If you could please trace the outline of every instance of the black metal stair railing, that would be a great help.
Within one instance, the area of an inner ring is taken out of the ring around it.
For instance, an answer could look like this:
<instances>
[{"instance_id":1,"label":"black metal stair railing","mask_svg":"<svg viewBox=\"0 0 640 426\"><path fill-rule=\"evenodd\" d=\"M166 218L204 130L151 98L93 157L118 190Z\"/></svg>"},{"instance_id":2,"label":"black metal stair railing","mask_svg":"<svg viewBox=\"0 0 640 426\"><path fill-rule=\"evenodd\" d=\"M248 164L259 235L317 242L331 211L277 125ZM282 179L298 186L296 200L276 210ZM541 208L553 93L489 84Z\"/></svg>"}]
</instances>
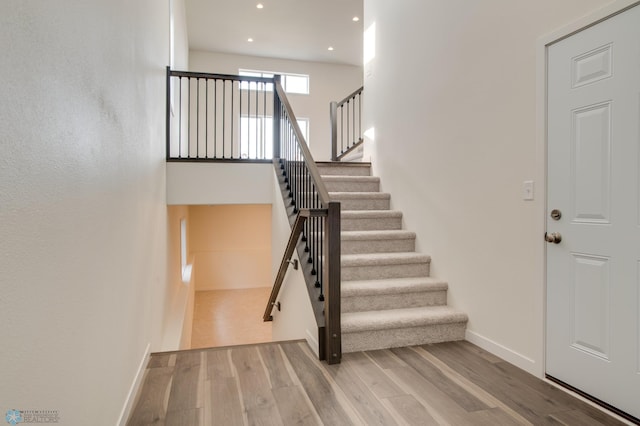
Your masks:
<instances>
[{"instance_id":1,"label":"black metal stair railing","mask_svg":"<svg viewBox=\"0 0 640 426\"><path fill-rule=\"evenodd\" d=\"M324 321L319 327L320 358L331 364L341 362L340 296L341 263L340 250L340 203L332 201L317 168L298 125L297 120L277 75L275 81L274 114L274 139L280 142L274 146L274 161L282 182L283 193L291 218L296 218L293 229L300 228L299 254L308 283L309 294L318 301L311 300L315 310L319 309ZM269 315L278 293L273 294L264 317ZM302 225L296 225L302 215L305 219ZM291 260L284 257L283 262Z\"/></svg>"},{"instance_id":2,"label":"black metal stair railing","mask_svg":"<svg viewBox=\"0 0 640 426\"><path fill-rule=\"evenodd\" d=\"M362 100L363 86L352 93L339 102L330 102L330 109L332 160L333 161L339 161L348 154L353 151L363 143L362 116Z\"/></svg>"},{"instance_id":3,"label":"black metal stair railing","mask_svg":"<svg viewBox=\"0 0 640 426\"><path fill-rule=\"evenodd\" d=\"M307 145L278 76L270 78L178 71L167 68L166 107L167 122L166 157L169 162L274 162L293 228L292 235L264 315L265 322L272 319L272 313L288 263L296 245L317 322L320 358L332 364L341 361L340 292L340 203L331 200Z\"/></svg>"}]
</instances>

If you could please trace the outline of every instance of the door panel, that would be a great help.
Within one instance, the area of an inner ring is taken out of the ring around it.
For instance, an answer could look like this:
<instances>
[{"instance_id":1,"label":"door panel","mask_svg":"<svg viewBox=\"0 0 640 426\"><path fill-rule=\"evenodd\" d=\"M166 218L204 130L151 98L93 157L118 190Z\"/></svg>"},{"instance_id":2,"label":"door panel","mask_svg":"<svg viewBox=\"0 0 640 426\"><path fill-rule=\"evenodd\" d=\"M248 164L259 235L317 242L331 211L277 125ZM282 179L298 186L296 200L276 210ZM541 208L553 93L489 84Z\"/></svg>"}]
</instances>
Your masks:
<instances>
[{"instance_id":1,"label":"door panel","mask_svg":"<svg viewBox=\"0 0 640 426\"><path fill-rule=\"evenodd\" d=\"M609 214L611 189L610 184L610 136L611 104L607 102L601 104L590 106L573 111L573 140L571 156L572 160L571 168L573 172L575 213L575 222L592 223L609 223Z\"/></svg>"},{"instance_id":2,"label":"door panel","mask_svg":"<svg viewBox=\"0 0 640 426\"><path fill-rule=\"evenodd\" d=\"M610 300L609 296L610 284L609 258L580 254L573 254L575 263L574 270L573 291L571 295L571 309L572 347L607 360L609 358L610 326L609 314L610 308Z\"/></svg>"},{"instance_id":3,"label":"door panel","mask_svg":"<svg viewBox=\"0 0 640 426\"><path fill-rule=\"evenodd\" d=\"M548 51L548 129L547 232L561 234L560 243L547 245L547 329L546 368L548 374L636 417L640 417L640 183L640 5L549 46ZM563 213L559 220L552 219L549 214L555 208Z\"/></svg>"}]
</instances>

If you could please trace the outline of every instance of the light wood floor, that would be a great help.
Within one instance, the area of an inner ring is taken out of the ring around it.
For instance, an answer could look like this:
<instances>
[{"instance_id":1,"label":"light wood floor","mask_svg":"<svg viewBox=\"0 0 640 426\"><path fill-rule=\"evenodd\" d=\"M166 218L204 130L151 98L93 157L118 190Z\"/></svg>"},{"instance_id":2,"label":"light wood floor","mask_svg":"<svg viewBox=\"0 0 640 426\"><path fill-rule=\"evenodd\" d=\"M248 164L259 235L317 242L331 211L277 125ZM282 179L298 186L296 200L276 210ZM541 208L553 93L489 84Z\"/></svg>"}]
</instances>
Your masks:
<instances>
[{"instance_id":1,"label":"light wood floor","mask_svg":"<svg viewBox=\"0 0 640 426\"><path fill-rule=\"evenodd\" d=\"M128 425L328 425L492 425L617 425L621 423L596 409L467 342L445 343L415 347L345 354L341 364L330 366L317 360L305 342L284 342L172 353L153 354L145 374L143 384Z\"/></svg>"},{"instance_id":2,"label":"light wood floor","mask_svg":"<svg viewBox=\"0 0 640 426\"><path fill-rule=\"evenodd\" d=\"M195 295L191 348L204 348L268 342L272 342L272 322L263 322L262 316L271 292L271 287L231 290L197 291Z\"/></svg>"}]
</instances>

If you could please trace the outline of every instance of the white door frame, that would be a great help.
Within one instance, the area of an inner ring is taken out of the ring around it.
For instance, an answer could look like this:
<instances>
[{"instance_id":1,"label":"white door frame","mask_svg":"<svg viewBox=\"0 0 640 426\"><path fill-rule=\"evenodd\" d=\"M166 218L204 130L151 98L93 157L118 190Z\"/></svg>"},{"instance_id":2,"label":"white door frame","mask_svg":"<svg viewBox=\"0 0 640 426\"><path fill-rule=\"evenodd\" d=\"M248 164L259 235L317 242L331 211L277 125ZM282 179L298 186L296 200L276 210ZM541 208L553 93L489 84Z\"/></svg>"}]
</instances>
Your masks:
<instances>
[{"instance_id":1,"label":"white door frame","mask_svg":"<svg viewBox=\"0 0 640 426\"><path fill-rule=\"evenodd\" d=\"M536 167L537 181L541 183L540 188L544 189L543 201L540 205L538 228L545 230L546 226L547 198L547 79L548 59L547 52L550 45L635 6L640 4L640 0L616 0L600 9L538 39L536 50L536 85L537 89L536 98ZM542 283L543 287L542 300L543 335L542 350L543 357L541 364L542 371L538 371L540 377L544 378L546 370L546 296L547 292L546 271L546 252L548 244L543 240L543 230L540 234L538 249L542 251Z\"/></svg>"}]
</instances>

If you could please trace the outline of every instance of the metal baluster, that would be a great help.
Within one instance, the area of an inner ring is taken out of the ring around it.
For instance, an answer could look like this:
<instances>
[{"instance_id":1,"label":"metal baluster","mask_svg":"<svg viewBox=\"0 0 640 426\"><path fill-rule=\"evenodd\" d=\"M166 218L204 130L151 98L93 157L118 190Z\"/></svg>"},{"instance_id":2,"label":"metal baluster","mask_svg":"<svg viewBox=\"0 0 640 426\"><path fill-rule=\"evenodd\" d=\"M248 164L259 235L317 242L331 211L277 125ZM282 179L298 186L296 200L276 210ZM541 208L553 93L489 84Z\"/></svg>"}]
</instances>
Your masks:
<instances>
[{"instance_id":1,"label":"metal baluster","mask_svg":"<svg viewBox=\"0 0 640 426\"><path fill-rule=\"evenodd\" d=\"M242 81L238 81L239 95L239 112L238 116L239 120L238 127L238 138L239 144L238 142L239 150L239 158L242 158L242 122L241 124L242 116Z\"/></svg>"},{"instance_id":2,"label":"metal baluster","mask_svg":"<svg viewBox=\"0 0 640 426\"><path fill-rule=\"evenodd\" d=\"M179 126L178 139L178 158L182 158L182 152L181 148L182 144L182 109L182 77L179 77L179 108L178 106L179 114L179 118L178 122Z\"/></svg>"},{"instance_id":3,"label":"metal baluster","mask_svg":"<svg viewBox=\"0 0 640 426\"><path fill-rule=\"evenodd\" d=\"M189 77L187 78L188 86L188 101L187 122L187 157L191 159L191 83L191 78Z\"/></svg>"},{"instance_id":4,"label":"metal baluster","mask_svg":"<svg viewBox=\"0 0 640 426\"><path fill-rule=\"evenodd\" d=\"M165 133L166 141L165 139L166 147L166 160L170 160L171 156L171 102L173 102L171 88L172 86L170 68L171 67L167 66L166 71L166 103L165 107L166 121L165 126L166 135Z\"/></svg>"},{"instance_id":5,"label":"metal baluster","mask_svg":"<svg viewBox=\"0 0 640 426\"><path fill-rule=\"evenodd\" d=\"M220 158L225 158L225 150L226 128L226 119L225 121L226 115L226 80L223 79L222 82L223 89L222 106L223 109L222 114L222 157Z\"/></svg>"},{"instance_id":6,"label":"metal baluster","mask_svg":"<svg viewBox=\"0 0 640 426\"><path fill-rule=\"evenodd\" d=\"M259 135L258 133L259 125L262 121L263 120L258 120L258 113L259 91L258 82L256 82L256 92L255 106L256 104L255 113L256 120L255 123L256 132L255 143L255 148L256 158L263 159L264 159L264 157L259 155Z\"/></svg>"},{"instance_id":7,"label":"metal baluster","mask_svg":"<svg viewBox=\"0 0 640 426\"><path fill-rule=\"evenodd\" d=\"M196 81L196 158L199 158L199 114L200 84L200 78L197 78Z\"/></svg>"},{"instance_id":8,"label":"metal baluster","mask_svg":"<svg viewBox=\"0 0 640 426\"><path fill-rule=\"evenodd\" d=\"M218 131L217 122L217 93L218 79L214 79L214 92L213 96L214 112L213 114L214 118L214 127L213 125L214 131L214 159L217 158L217 135Z\"/></svg>"},{"instance_id":9,"label":"metal baluster","mask_svg":"<svg viewBox=\"0 0 640 426\"><path fill-rule=\"evenodd\" d=\"M358 95L358 105L359 109L358 113L359 129L359 133L358 131L359 136L358 140L362 139L363 138L362 125L362 95L361 91Z\"/></svg>"},{"instance_id":10,"label":"metal baluster","mask_svg":"<svg viewBox=\"0 0 640 426\"><path fill-rule=\"evenodd\" d=\"M230 147L231 151L230 158L232 159L236 158L234 156L234 123L235 111L234 107L235 89L235 83L232 79L231 84L231 104L230 125L231 129L230 130Z\"/></svg>"},{"instance_id":11,"label":"metal baluster","mask_svg":"<svg viewBox=\"0 0 640 426\"><path fill-rule=\"evenodd\" d=\"M326 218L319 217L320 231L320 235L323 235L319 239L319 257L321 260L324 253L323 250L323 245L324 225ZM319 270L320 294L319 300L324 302L324 286L323 273L324 265L320 263Z\"/></svg>"},{"instance_id":12,"label":"metal baluster","mask_svg":"<svg viewBox=\"0 0 640 426\"><path fill-rule=\"evenodd\" d=\"M209 79L205 79L205 158L208 158L208 83Z\"/></svg>"},{"instance_id":13,"label":"metal baluster","mask_svg":"<svg viewBox=\"0 0 640 426\"><path fill-rule=\"evenodd\" d=\"M349 141L349 123L350 125L349 118L349 109L351 106L350 101L351 103L351 99L350 98L347 102L347 148L348 150L351 146L351 144Z\"/></svg>"},{"instance_id":14,"label":"metal baluster","mask_svg":"<svg viewBox=\"0 0 640 426\"><path fill-rule=\"evenodd\" d=\"M344 134L343 136L344 128L344 104L340 106L340 136L338 137L340 140L340 153L341 155L344 151Z\"/></svg>"},{"instance_id":15,"label":"metal baluster","mask_svg":"<svg viewBox=\"0 0 640 426\"><path fill-rule=\"evenodd\" d=\"M356 141L355 136L355 127L356 129L355 122L355 96L353 97L352 112L352 142L354 145Z\"/></svg>"}]
</instances>

